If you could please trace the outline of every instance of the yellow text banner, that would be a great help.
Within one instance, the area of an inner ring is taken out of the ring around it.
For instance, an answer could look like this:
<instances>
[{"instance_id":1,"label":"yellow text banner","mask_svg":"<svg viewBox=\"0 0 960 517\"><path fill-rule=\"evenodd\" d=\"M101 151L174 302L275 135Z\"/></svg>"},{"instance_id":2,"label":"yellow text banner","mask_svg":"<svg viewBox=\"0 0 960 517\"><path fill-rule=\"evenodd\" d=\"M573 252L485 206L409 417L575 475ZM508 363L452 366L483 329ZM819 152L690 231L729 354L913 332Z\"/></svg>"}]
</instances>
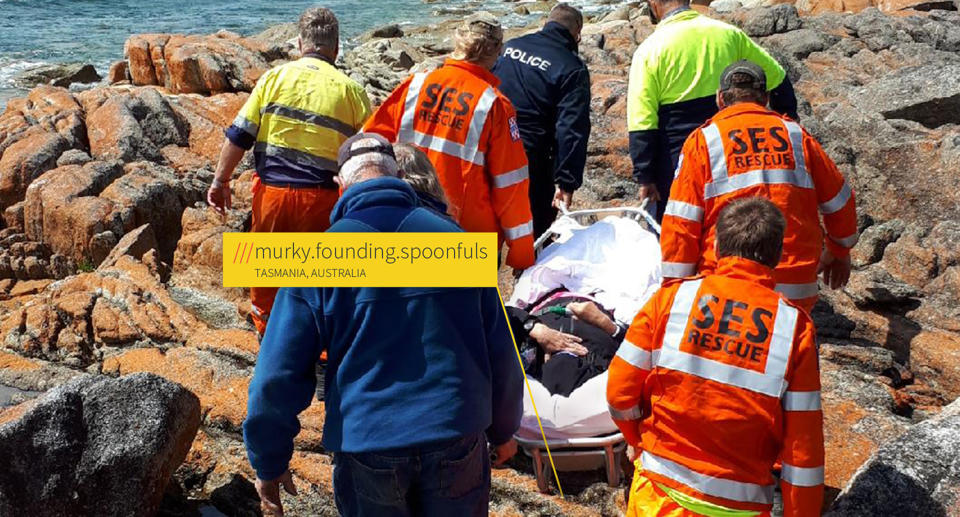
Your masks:
<instances>
[{"instance_id":1,"label":"yellow text banner","mask_svg":"<svg viewBox=\"0 0 960 517\"><path fill-rule=\"evenodd\" d=\"M498 241L496 233L224 233L223 238L223 282L225 287L492 287L497 285Z\"/></svg>"}]
</instances>

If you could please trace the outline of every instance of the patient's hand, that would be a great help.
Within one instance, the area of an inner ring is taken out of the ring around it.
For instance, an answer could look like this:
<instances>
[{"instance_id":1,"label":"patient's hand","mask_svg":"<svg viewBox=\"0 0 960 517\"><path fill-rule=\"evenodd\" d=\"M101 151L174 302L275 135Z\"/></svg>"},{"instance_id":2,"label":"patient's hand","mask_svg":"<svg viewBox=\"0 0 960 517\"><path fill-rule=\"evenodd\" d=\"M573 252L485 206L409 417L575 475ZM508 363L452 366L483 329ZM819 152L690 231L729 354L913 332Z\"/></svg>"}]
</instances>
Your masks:
<instances>
[{"instance_id":1,"label":"patient's hand","mask_svg":"<svg viewBox=\"0 0 960 517\"><path fill-rule=\"evenodd\" d=\"M599 328L612 335L617 332L617 327L614 321L609 317L593 302L572 302L566 306L575 317Z\"/></svg>"},{"instance_id":2,"label":"patient's hand","mask_svg":"<svg viewBox=\"0 0 960 517\"><path fill-rule=\"evenodd\" d=\"M529 336L533 338L547 353L553 354L561 352L569 352L579 356L583 356L587 354L588 350L580 344L582 339L574 335L564 333L550 328L538 322L529 333Z\"/></svg>"}]
</instances>

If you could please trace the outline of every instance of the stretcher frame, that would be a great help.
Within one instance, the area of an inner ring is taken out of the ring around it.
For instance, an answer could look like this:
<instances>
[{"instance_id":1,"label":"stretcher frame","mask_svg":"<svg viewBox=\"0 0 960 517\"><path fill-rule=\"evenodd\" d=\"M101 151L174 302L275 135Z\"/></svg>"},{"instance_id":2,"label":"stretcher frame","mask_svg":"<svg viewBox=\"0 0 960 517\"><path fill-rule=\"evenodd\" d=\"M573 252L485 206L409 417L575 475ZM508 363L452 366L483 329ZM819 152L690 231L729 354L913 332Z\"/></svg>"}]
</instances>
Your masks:
<instances>
[{"instance_id":1,"label":"stretcher frame","mask_svg":"<svg viewBox=\"0 0 960 517\"><path fill-rule=\"evenodd\" d=\"M581 471L604 467L609 487L619 487L623 474L619 459L625 450L627 445L621 432L595 437L583 437L564 439L546 439L546 444L549 448L557 471ZM570 211L563 204L559 207L560 213L559 218L567 217L584 226L588 226L608 216L624 217L636 221L658 236L661 232L661 227L647 210L648 200L645 199L640 207L616 207ZM550 489L545 462L546 452L542 438L530 439L514 435L525 454L532 458L538 489L543 493L549 493ZM537 239L534 245L537 256L560 235L551 228Z\"/></svg>"}]
</instances>

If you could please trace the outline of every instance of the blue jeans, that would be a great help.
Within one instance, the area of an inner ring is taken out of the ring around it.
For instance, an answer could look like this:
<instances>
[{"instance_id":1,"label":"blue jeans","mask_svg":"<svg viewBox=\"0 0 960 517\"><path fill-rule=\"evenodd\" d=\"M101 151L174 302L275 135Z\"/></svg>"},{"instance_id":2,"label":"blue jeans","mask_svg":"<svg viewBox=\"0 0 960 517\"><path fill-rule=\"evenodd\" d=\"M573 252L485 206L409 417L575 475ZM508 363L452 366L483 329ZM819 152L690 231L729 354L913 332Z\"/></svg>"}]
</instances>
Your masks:
<instances>
[{"instance_id":1,"label":"blue jeans","mask_svg":"<svg viewBox=\"0 0 960 517\"><path fill-rule=\"evenodd\" d=\"M483 432L458 439L415 447L366 453L335 453L334 458L333 486L337 508L341 515L349 517L434 516L479 517L488 515L490 483L490 460Z\"/></svg>"}]
</instances>

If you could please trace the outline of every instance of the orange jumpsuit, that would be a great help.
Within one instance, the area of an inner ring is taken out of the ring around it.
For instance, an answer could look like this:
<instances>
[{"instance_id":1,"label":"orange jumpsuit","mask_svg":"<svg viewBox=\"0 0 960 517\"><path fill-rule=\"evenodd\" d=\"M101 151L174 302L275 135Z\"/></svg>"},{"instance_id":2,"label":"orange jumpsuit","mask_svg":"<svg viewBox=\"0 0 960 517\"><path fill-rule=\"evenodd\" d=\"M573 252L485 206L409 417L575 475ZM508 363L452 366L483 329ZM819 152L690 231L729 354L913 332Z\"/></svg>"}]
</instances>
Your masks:
<instances>
[{"instance_id":1,"label":"orange jumpsuit","mask_svg":"<svg viewBox=\"0 0 960 517\"><path fill-rule=\"evenodd\" d=\"M773 270L743 258L727 257L720 259L715 274L666 283L636 317L610 366L607 395L612 417L629 443L641 451L639 476L645 478L634 484L628 515L670 515L657 509L675 507L676 501L651 488L651 481L703 501L733 509L770 512L775 484L771 472L778 457L782 462L781 484L785 517L819 515L823 494L824 453L818 360L814 326L808 315L774 291Z\"/></svg>"},{"instance_id":2,"label":"orange jumpsuit","mask_svg":"<svg viewBox=\"0 0 960 517\"><path fill-rule=\"evenodd\" d=\"M757 196L767 198L780 208L787 220L782 259L776 270L777 290L809 312L818 298L817 273L823 245L836 257L846 257L858 240L854 194L841 173L816 141L794 121L753 103L742 103L724 109L692 134L685 143L666 209L661 238L664 278L679 278L712 271L716 264L714 247L716 222L721 209L733 200ZM829 237L825 243L820 221L821 213Z\"/></svg>"},{"instance_id":3,"label":"orange jumpsuit","mask_svg":"<svg viewBox=\"0 0 960 517\"><path fill-rule=\"evenodd\" d=\"M498 91L499 80L487 69L467 62L448 59L442 67L430 73L415 74L398 86L367 123L364 130L381 134L392 142L410 143L422 149L436 168L440 182L450 203L451 216L467 231L499 233L501 245L505 240L509 246L506 263L519 270L534 264L533 227L528 191L529 187L527 160L521 140L515 112L509 100Z\"/></svg>"}]
</instances>

